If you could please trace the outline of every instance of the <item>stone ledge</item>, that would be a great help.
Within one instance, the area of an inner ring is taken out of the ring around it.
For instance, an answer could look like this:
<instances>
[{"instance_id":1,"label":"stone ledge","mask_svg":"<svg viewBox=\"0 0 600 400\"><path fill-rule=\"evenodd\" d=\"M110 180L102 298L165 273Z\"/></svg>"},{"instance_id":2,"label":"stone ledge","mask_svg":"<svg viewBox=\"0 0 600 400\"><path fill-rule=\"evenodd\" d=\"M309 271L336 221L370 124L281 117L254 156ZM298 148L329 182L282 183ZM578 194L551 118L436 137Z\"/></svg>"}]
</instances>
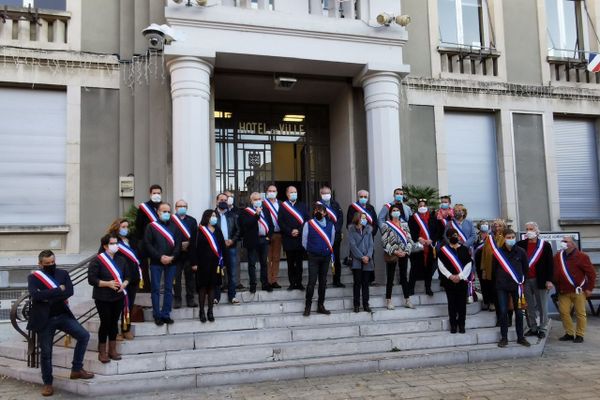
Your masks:
<instances>
[{"instance_id":1,"label":"stone ledge","mask_svg":"<svg viewBox=\"0 0 600 400\"><path fill-rule=\"evenodd\" d=\"M70 231L70 227L67 225L36 225L28 226L24 225L22 226L0 226L0 234L5 234L44 233L67 233Z\"/></svg>"},{"instance_id":2,"label":"stone ledge","mask_svg":"<svg viewBox=\"0 0 600 400\"><path fill-rule=\"evenodd\" d=\"M560 226L577 226L596 225L600 225L600 219L559 219L559 222L558 220Z\"/></svg>"}]
</instances>

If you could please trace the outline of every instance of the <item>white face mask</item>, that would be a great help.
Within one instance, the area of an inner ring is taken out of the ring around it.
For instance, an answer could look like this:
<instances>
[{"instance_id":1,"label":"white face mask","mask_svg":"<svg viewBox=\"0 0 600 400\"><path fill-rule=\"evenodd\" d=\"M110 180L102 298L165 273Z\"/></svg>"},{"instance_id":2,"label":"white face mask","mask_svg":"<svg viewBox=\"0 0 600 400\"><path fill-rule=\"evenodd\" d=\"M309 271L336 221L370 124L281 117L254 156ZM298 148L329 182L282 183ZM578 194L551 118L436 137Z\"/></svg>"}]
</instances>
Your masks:
<instances>
[{"instance_id":1,"label":"white face mask","mask_svg":"<svg viewBox=\"0 0 600 400\"><path fill-rule=\"evenodd\" d=\"M537 237L537 233L534 231L527 231L526 233L526 237L529 239L533 239Z\"/></svg>"},{"instance_id":2,"label":"white face mask","mask_svg":"<svg viewBox=\"0 0 600 400\"><path fill-rule=\"evenodd\" d=\"M118 250L118 244L109 244L108 247L108 251L109 253L115 255Z\"/></svg>"},{"instance_id":3,"label":"white face mask","mask_svg":"<svg viewBox=\"0 0 600 400\"><path fill-rule=\"evenodd\" d=\"M428 208L426 207L419 207L418 210L419 213L423 214L427 212L428 210Z\"/></svg>"},{"instance_id":4,"label":"white face mask","mask_svg":"<svg viewBox=\"0 0 600 400\"><path fill-rule=\"evenodd\" d=\"M233 205L234 201L234 197L232 196L230 197L228 197L227 202L228 205L231 206Z\"/></svg>"},{"instance_id":5,"label":"white face mask","mask_svg":"<svg viewBox=\"0 0 600 400\"><path fill-rule=\"evenodd\" d=\"M152 202L157 203L161 202L161 198L162 200L161 194L152 194L151 197Z\"/></svg>"},{"instance_id":6,"label":"white face mask","mask_svg":"<svg viewBox=\"0 0 600 400\"><path fill-rule=\"evenodd\" d=\"M322 194L321 197L323 201L329 202L331 199L331 194Z\"/></svg>"},{"instance_id":7,"label":"white face mask","mask_svg":"<svg viewBox=\"0 0 600 400\"><path fill-rule=\"evenodd\" d=\"M560 249L563 250L567 250L568 248L568 244L565 242L561 242L560 245Z\"/></svg>"}]
</instances>

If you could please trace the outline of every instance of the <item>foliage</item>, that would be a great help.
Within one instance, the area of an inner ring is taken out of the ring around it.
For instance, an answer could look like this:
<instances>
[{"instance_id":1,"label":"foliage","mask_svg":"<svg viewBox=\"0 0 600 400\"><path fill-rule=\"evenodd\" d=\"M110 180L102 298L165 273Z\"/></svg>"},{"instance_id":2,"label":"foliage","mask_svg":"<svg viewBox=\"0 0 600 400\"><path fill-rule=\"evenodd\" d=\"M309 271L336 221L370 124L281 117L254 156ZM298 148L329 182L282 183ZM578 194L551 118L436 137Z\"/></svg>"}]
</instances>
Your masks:
<instances>
[{"instance_id":1,"label":"foliage","mask_svg":"<svg viewBox=\"0 0 600 400\"><path fill-rule=\"evenodd\" d=\"M128 221L129 225L129 230L130 236L135 236L136 231L135 233L136 228L135 223L138 211L138 207L134 204L133 203L127 212L124 216L124 218Z\"/></svg>"},{"instance_id":2,"label":"foliage","mask_svg":"<svg viewBox=\"0 0 600 400\"><path fill-rule=\"evenodd\" d=\"M406 185L403 187L404 191L404 195L406 199L405 204L409 205L411 209L416 210L418 203L418 199L427 199L429 209L437 209L440 203L438 189L431 187L426 186L410 185Z\"/></svg>"}]
</instances>

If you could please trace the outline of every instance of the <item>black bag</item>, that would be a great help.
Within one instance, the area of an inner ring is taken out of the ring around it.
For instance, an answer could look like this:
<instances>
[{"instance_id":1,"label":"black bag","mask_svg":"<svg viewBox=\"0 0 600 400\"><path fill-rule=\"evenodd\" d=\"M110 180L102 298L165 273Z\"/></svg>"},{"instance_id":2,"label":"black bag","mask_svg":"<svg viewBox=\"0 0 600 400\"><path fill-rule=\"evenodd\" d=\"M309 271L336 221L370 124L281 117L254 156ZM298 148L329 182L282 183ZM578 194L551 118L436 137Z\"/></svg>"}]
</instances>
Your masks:
<instances>
[{"instance_id":1,"label":"black bag","mask_svg":"<svg viewBox=\"0 0 600 400\"><path fill-rule=\"evenodd\" d=\"M353 257L350 255L343 259L342 264L349 267L352 267L353 261Z\"/></svg>"}]
</instances>

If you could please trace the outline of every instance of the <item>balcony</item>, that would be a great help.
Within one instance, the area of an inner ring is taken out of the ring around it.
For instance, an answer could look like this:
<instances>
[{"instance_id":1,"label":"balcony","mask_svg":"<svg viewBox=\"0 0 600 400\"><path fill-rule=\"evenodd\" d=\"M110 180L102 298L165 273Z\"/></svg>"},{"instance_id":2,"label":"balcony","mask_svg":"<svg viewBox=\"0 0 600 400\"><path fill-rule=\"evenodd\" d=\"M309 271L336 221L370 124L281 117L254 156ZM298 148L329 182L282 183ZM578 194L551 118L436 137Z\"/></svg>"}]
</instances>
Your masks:
<instances>
[{"instance_id":1,"label":"balcony","mask_svg":"<svg viewBox=\"0 0 600 400\"><path fill-rule=\"evenodd\" d=\"M588 61L584 58L574 58L556 57L548 56L547 59L550 69L551 78L553 82L572 83L595 84L600 84L600 73L591 72L587 70Z\"/></svg>"},{"instance_id":2,"label":"balcony","mask_svg":"<svg viewBox=\"0 0 600 400\"><path fill-rule=\"evenodd\" d=\"M62 11L11 7L5 6L0 11L0 45L5 46L12 46L22 48L53 50L64 50L68 49L68 30L71 13Z\"/></svg>"},{"instance_id":3,"label":"balcony","mask_svg":"<svg viewBox=\"0 0 600 400\"><path fill-rule=\"evenodd\" d=\"M447 46L443 44L437 47L440 57L442 73L477 76L494 77L498 77L498 60L500 53L496 50L492 48L485 48L473 46L465 46L461 45L453 46Z\"/></svg>"}]
</instances>

